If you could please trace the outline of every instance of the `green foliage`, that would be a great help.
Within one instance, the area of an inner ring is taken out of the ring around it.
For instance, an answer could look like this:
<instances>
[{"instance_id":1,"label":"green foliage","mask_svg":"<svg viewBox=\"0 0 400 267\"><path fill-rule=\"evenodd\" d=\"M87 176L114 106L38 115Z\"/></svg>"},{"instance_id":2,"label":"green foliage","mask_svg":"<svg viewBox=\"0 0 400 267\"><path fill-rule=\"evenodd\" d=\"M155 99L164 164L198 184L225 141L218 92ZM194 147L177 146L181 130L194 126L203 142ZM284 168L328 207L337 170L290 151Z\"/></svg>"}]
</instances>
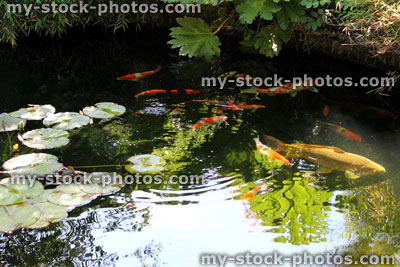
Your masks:
<instances>
[{"instance_id":1,"label":"green foliage","mask_svg":"<svg viewBox=\"0 0 400 267\"><path fill-rule=\"evenodd\" d=\"M167 43L172 44L172 48L180 48L180 54L184 55L199 57L203 57L209 59L215 56L219 56L220 52L220 48L219 47L221 44L218 38L215 34L210 31L209 27L202 19L189 17L182 18L177 18L177 23L182 27L177 27L171 28L170 36L174 38Z\"/></svg>"},{"instance_id":2,"label":"green foliage","mask_svg":"<svg viewBox=\"0 0 400 267\"><path fill-rule=\"evenodd\" d=\"M251 24L258 15L263 19L268 20L272 20L274 14L282 8L276 3L280 0L238 0L234 2L236 11L240 14L240 21L243 23Z\"/></svg>"}]
</instances>

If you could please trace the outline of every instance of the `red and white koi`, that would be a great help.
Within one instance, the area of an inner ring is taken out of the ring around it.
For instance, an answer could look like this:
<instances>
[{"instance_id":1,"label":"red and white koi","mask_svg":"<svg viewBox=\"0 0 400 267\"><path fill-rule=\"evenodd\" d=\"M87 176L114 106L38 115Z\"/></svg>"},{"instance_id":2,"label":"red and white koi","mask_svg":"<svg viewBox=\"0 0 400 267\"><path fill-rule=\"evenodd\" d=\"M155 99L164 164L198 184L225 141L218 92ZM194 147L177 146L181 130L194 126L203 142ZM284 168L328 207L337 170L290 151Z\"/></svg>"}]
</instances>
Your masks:
<instances>
[{"instance_id":1,"label":"red and white koi","mask_svg":"<svg viewBox=\"0 0 400 267\"><path fill-rule=\"evenodd\" d=\"M125 75L117 78L117 80L121 80L138 81L140 79L150 76L158 72L161 68L162 67L158 67L157 69L150 71Z\"/></svg>"},{"instance_id":2,"label":"red and white koi","mask_svg":"<svg viewBox=\"0 0 400 267\"><path fill-rule=\"evenodd\" d=\"M226 116L216 116L214 117L204 118L200 120L195 124L191 126L191 128L196 129L198 129L204 126L209 125L219 125L224 122L226 122L227 118Z\"/></svg>"},{"instance_id":3,"label":"red and white koi","mask_svg":"<svg viewBox=\"0 0 400 267\"><path fill-rule=\"evenodd\" d=\"M166 94L166 90L158 89L152 89L154 90L150 90L142 92L134 96L137 98L140 96L147 95L152 95L159 94L161 93Z\"/></svg>"},{"instance_id":4,"label":"red and white koi","mask_svg":"<svg viewBox=\"0 0 400 267\"><path fill-rule=\"evenodd\" d=\"M360 142L362 142L362 138L357 134L354 133L347 129L340 126L325 122L318 121L318 123L319 123L328 127L329 128L342 135L349 139L354 140Z\"/></svg>"},{"instance_id":5,"label":"red and white koi","mask_svg":"<svg viewBox=\"0 0 400 267\"><path fill-rule=\"evenodd\" d=\"M290 162L283 156L269 147L265 145L260 142L259 138L254 138L254 140L256 144L257 150L262 154L266 156L271 159L273 159L279 161L288 166L290 166Z\"/></svg>"}]
</instances>

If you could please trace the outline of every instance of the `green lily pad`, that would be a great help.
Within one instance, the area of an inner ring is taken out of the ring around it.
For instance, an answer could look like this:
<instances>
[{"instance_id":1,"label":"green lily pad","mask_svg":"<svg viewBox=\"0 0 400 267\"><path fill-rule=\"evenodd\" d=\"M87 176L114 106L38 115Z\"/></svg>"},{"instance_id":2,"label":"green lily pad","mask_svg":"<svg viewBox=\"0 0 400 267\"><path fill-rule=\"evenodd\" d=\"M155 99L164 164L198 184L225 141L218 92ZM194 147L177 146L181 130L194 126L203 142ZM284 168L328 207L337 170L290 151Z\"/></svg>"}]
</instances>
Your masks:
<instances>
[{"instance_id":1,"label":"green lily pad","mask_svg":"<svg viewBox=\"0 0 400 267\"><path fill-rule=\"evenodd\" d=\"M0 232L6 232L13 231L17 226L16 222L13 219L8 213L5 209L5 208L0 206Z\"/></svg>"},{"instance_id":2,"label":"green lily pad","mask_svg":"<svg viewBox=\"0 0 400 267\"><path fill-rule=\"evenodd\" d=\"M125 168L128 172L135 173L144 173L151 174L158 173L164 170L164 166L166 163L165 159L159 156L150 154L141 154L143 155L132 156L126 160L134 164L132 165L126 165Z\"/></svg>"},{"instance_id":3,"label":"green lily pad","mask_svg":"<svg viewBox=\"0 0 400 267\"><path fill-rule=\"evenodd\" d=\"M69 133L65 131L60 129L42 128L43 129L38 129L27 132L21 136L18 137L21 142L25 145L32 148L39 149L48 149L57 148L68 144L70 140L68 139Z\"/></svg>"},{"instance_id":4,"label":"green lily pad","mask_svg":"<svg viewBox=\"0 0 400 267\"><path fill-rule=\"evenodd\" d=\"M2 113L1 115L0 113L0 132L12 131L22 129L24 128L26 124L26 120L18 118L13 117L6 113Z\"/></svg>"},{"instance_id":5,"label":"green lily pad","mask_svg":"<svg viewBox=\"0 0 400 267\"><path fill-rule=\"evenodd\" d=\"M33 224L39 220L41 216L41 212L40 209L30 204L17 204L19 205L14 205L6 207L6 208L8 212L11 216L18 227L25 227L29 226Z\"/></svg>"},{"instance_id":6,"label":"green lily pad","mask_svg":"<svg viewBox=\"0 0 400 267\"><path fill-rule=\"evenodd\" d=\"M79 128L83 126L88 125L90 122L90 118L88 117L75 112L65 112L63 113L56 113L49 116L43 120L43 124L48 127L51 127L64 130L70 130L75 128Z\"/></svg>"},{"instance_id":7,"label":"green lily pad","mask_svg":"<svg viewBox=\"0 0 400 267\"><path fill-rule=\"evenodd\" d=\"M11 189L4 185L0 185L0 205L4 205L3 206L7 205L11 205L15 204L22 203L24 200L23 196L17 191L15 191Z\"/></svg>"},{"instance_id":8,"label":"green lily pad","mask_svg":"<svg viewBox=\"0 0 400 267\"><path fill-rule=\"evenodd\" d=\"M30 198L25 200L25 203L34 204L39 203L48 202L47 197L49 194L54 192L54 190L52 189L46 189L38 196L34 198Z\"/></svg>"},{"instance_id":9,"label":"green lily pad","mask_svg":"<svg viewBox=\"0 0 400 267\"><path fill-rule=\"evenodd\" d=\"M55 189L54 187L54 192L59 192L75 194L85 194L85 192L84 192L80 189L80 185L76 184L64 184L62 185L58 185Z\"/></svg>"},{"instance_id":10,"label":"green lily pad","mask_svg":"<svg viewBox=\"0 0 400 267\"><path fill-rule=\"evenodd\" d=\"M104 186L101 184L82 184L84 185L80 185L80 189L84 192L89 194L104 195L113 193L121 189L122 187L123 186L118 184L114 185L104 185Z\"/></svg>"},{"instance_id":11,"label":"green lily pad","mask_svg":"<svg viewBox=\"0 0 400 267\"><path fill-rule=\"evenodd\" d=\"M27 226L27 228L34 229L38 229L46 227L51 223L44 217L43 218L43 213L42 215L39 219L39 220L34 223L34 224Z\"/></svg>"},{"instance_id":12,"label":"green lily pad","mask_svg":"<svg viewBox=\"0 0 400 267\"><path fill-rule=\"evenodd\" d=\"M73 206L80 206L85 205L91 202L93 200L92 199L91 195L85 194L74 193L70 193L59 191L61 192L56 192L52 193L47 196L48 201L54 204L68 207Z\"/></svg>"},{"instance_id":13,"label":"green lily pad","mask_svg":"<svg viewBox=\"0 0 400 267\"><path fill-rule=\"evenodd\" d=\"M44 202L42 203L38 203L33 205L38 208L39 208L42 213L42 217L40 218L45 218L47 221L52 222L57 222L63 220L66 216L68 211L68 207L58 205L48 202Z\"/></svg>"},{"instance_id":14,"label":"green lily pad","mask_svg":"<svg viewBox=\"0 0 400 267\"><path fill-rule=\"evenodd\" d=\"M59 163L57 157L53 155L44 153L30 153L32 154L27 154L15 157L10 159L3 164L3 168L8 171L14 175L30 175L45 176L43 175L54 173L62 168L63 164Z\"/></svg>"},{"instance_id":15,"label":"green lily pad","mask_svg":"<svg viewBox=\"0 0 400 267\"><path fill-rule=\"evenodd\" d=\"M107 119L124 114L126 112L126 108L123 106L110 102L100 102L102 103L98 103L93 106L89 106L84 108L83 111L84 114L90 117L100 119Z\"/></svg>"},{"instance_id":16,"label":"green lily pad","mask_svg":"<svg viewBox=\"0 0 400 267\"><path fill-rule=\"evenodd\" d=\"M54 113L55 112L55 108L51 105L31 105L30 107L26 108L22 108L17 111L9 113L10 116L16 117L28 120L41 120Z\"/></svg>"},{"instance_id":17,"label":"green lily pad","mask_svg":"<svg viewBox=\"0 0 400 267\"><path fill-rule=\"evenodd\" d=\"M7 186L10 190L19 194L26 198L31 198L31 199L39 197L43 192L44 191L44 187L41 183L37 181L33 181L32 185L30 185L29 180L25 178L14 177L16 178L12 180L11 178L5 178L0 181L0 185L2 185Z\"/></svg>"}]
</instances>

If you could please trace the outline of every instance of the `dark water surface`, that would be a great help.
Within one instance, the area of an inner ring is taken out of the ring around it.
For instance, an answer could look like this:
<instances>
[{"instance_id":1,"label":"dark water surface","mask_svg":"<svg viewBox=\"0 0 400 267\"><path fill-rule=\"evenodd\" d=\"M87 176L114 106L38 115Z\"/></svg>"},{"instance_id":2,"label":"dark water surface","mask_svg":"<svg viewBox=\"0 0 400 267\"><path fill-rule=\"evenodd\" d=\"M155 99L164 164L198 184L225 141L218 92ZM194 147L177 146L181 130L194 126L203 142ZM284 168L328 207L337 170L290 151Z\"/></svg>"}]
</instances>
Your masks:
<instances>
[{"instance_id":1,"label":"dark water surface","mask_svg":"<svg viewBox=\"0 0 400 267\"><path fill-rule=\"evenodd\" d=\"M130 184L115 194L101 197L85 206L74 209L64 221L39 230L22 229L9 234L0 234L0 266L200 266L199 257L202 253L225 253L231 256L246 252L265 254L276 251L285 255L307 252L315 254L327 252L357 256L368 253L398 255L400 245L400 159L400 133L393 98L365 95L367 89L319 87L320 93L304 92L293 98L288 95L270 97L261 95L259 100L239 93L238 88L202 88L199 79L204 76L212 77L231 70L261 77L277 74L286 78L304 74L360 77L383 74L335 60L288 52L273 60L243 56L233 49L214 62L170 58L172 52L165 44L165 32L113 39L68 35L62 43L25 40L15 52L3 52L0 59L1 112L10 112L30 104L53 104L58 111L78 111L87 106L106 101L124 105L128 110L123 116L108 122L96 122L91 126L71 131L71 143L66 147L45 152L57 155L64 166L88 166L123 163L132 155L148 153L164 154L168 163L167 175L204 175L204 183L160 184ZM385 167L386 175L349 180L340 172L321 174L317 172L318 166L300 159L292 159L291 166L276 167L256 152L253 138L265 133L288 143L300 142L335 146L347 151L367 157ZM231 100L266 105L266 109L226 111L228 125L194 131L188 127L203 117L216 116L215 106L205 103L190 103L179 116L169 114L177 105L191 99ZM169 95L147 96L135 99L134 94L151 89L187 89L199 89L200 95ZM364 141L356 142L320 126L317 119L340 125L360 135ZM163 71L140 82L116 81L116 76L155 69L159 64ZM127 174L123 167L98 168L84 171L115 171L123 175ZM242 200L243 195L260 185L264 185L250 201ZM2 132L0 152L7 144L7 135ZM27 130L40 127L40 122L28 122ZM20 154L30 153L35 150L20 146ZM326 104L331 112L324 118L322 111ZM11 140L18 142L14 132Z\"/></svg>"}]
</instances>

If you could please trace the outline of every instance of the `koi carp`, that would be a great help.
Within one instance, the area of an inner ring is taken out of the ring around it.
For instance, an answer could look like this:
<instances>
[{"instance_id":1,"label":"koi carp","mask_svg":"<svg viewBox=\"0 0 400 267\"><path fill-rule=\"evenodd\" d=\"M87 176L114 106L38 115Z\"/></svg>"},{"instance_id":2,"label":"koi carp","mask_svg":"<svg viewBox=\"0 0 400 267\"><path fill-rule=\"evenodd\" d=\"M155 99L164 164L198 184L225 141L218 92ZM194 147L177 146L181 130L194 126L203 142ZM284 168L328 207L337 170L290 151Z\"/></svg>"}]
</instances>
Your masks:
<instances>
[{"instance_id":1,"label":"koi carp","mask_svg":"<svg viewBox=\"0 0 400 267\"><path fill-rule=\"evenodd\" d=\"M191 128L196 129L198 129L204 126L209 125L219 125L224 122L226 122L227 118L226 116L216 116L214 117L204 118L200 120L195 124L191 126Z\"/></svg>"},{"instance_id":2,"label":"koi carp","mask_svg":"<svg viewBox=\"0 0 400 267\"><path fill-rule=\"evenodd\" d=\"M384 167L376 163L365 157L359 155L346 152L336 147L330 146L307 144L298 143L292 144L286 144L275 138L270 136L264 136L264 141L276 151L284 154L289 157L301 158L320 166L318 170L321 174L328 173L334 170L343 171L348 179L356 179L362 176L383 174L387 172Z\"/></svg>"},{"instance_id":3,"label":"koi carp","mask_svg":"<svg viewBox=\"0 0 400 267\"><path fill-rule=\"evenodd\" d=\"M117 80L121 80L138 81L140 79L150 76L158 72L161 68L162 67L158 67L157 69L150 71L125 75L117 78Z\"/></svg>"},{"instance_id":4,"label":"koi carp","mask_svg":"<svg viewBox=\"0 0 400 267\"><path fill-rule=\"evenodd\" d=\"M241 93L254 94L258 95L259 93L264 94L268 94L266 95L272 96L280 94L289 94L294 97L298 92L306 90L309 90L316 93L319 91L313 86L315 85L305 85L303 82L302 84L298 86L294 86L293 82L279 87L275 87L266 89L257 88L253 87L248 89L245 89L241 90Z\"/></svg>"},{"instance_id":5,"label":"koi carp","mask_svg":"<svg viewBox=\"0 0 400 267\"><path fill-rule=\"evenodd\" d=\"M134 96L137 98L140 96L147 95L152 95L159 94L161 93L166 94L166 90L158 89L153 89L155 90L150 90L139 93Z\"/></svg>"},{"instance_id":6,"label":"koi carp","mask_svg":"<svg viewBox=\"0 0 400 267\"><path fill-rule=\"evenodd\" d=\"M362 138L358 135L354 133L347 129L340 126L325 122L319 121L317 122L325 126L326 126L336 132L346 137L346 138L360 142L362 142Z\"/></svg>"},{"instance_id":7,"label":"koi carp","mask_svg":"<svg viewBox=\"0 0 400 267\"><path fill-rule=\"evenodd\" d=\"M271 148L261 143L262 142L258 139L260 138L254 138L254 140L256 144L257 150L262 154L268 157L269 158L279 161L288 166L290 166L290 162L283 156Z\"/></svg>"}]
</instances>

